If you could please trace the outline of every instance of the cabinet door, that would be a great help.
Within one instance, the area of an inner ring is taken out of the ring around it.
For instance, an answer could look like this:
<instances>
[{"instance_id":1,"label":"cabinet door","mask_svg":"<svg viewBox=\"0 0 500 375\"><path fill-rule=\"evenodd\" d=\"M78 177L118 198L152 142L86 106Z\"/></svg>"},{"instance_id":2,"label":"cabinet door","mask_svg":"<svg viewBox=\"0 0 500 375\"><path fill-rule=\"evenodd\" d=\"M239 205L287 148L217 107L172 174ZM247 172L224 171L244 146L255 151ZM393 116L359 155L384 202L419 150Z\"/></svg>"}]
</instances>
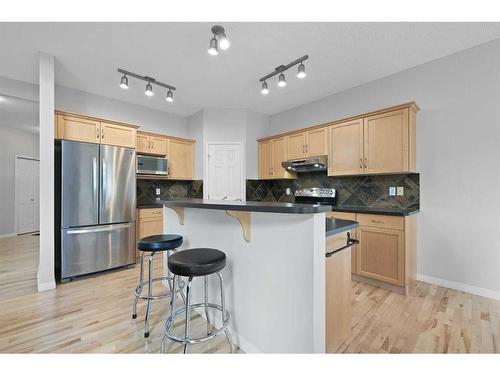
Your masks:
<instances>
[{"instance_id":1,"label":"cabinet door","mask_svg":"<svg viewBox=\"0 0 500 375\"><path fill-rule=\"evenodd\" d=\"M302 133L293 134L286 137L286 156L287 160L294 159L300 159L305 156L306 138L306 132L300 132Z\"/></svg>"},{"instance_id":2,"label":"cabinet door","mask_svg":"<svg viewBox=\"0 0 500 375\"><path fill-rule=\"evenodd\" d=\"M260 141L259 144L259 179L269 179L271 176L271 141Z\"/></svg>"},{"instance_id":3,"label":"cabinet door","mask_svg":"<svg viewBox=\"0 0 500 375\"><path fill-rule=\"evenodd\" d=\"M163 217L146 217L144 218L139 218L137 228L137 241L143 238L148 236L162 234L163 232ZM136 259L139 260L140 252L136 251Z\"/></svg>"},{"instance_id":4,"label":"cabinet door","mask_svg":"<svg viewBox=\"0 0 500 375\"><path fill-rule=\"evenodd\" d=\"M158 155L165 156L167 151L167 140L165 137L159 136L151 136L150 139L151 143L150 152L152 154Z\"/></svg>"},{"instance_id":5,"label":"cabinet door","mask_svg":"<svg viewBox=\"0 0 500 375\"><path fill-rule=\"evenodd\" d=\"M362 174L363 170L363 119L337 124L330 128L330 145L328 173L329 176L351 175Z\"/></svg>"},{"instance_id":6,"label":"cabinet door","mask_svg":"<svg viewBox=\"0 0 500 375\"><path fill-rule=\"evenodd\" d=\"M409 137L408 130L408 108L393 111L364 118L364 155L365 173L392 173L409 171L408 159L409 155L408 148Z\"/></svg>"},{"instance_id":7,"label":"cabinet door","mask_svg":"<svg viewBox=\"0 0 500 375\"><path fill-rule=\"evenodd\" d=\"M78 141L92 143L100 143L100 124L98 121L65 115L57 115L57 138L74 141Z\"/></svg>"},{"instance_id":8,"label":"cabinet door","mask_svg":"<svg viewBox=\"0 0 500 375\"><path fill-rule=\"evenodd\" d=\"M136 150L139 153L149 153L150 140L150 136L141 133L137 133Z\"/></svg>"},{"instance_id":9,"label":"cabinet door","mask_svg":"<svg viewBox=\"0 0 500 375\"><path fill-rule=\"evenodd\" d=\"M307 131L307 141L306 152L307 156L316 156L327 155L328 133L328 128L327 127L323 128Z\"/></svg>"},{"instance_id":10,"label":"cabinet door","mask_svg":"<svg viewBox=\"0 0 500 375\"><path fill-rule=\"evenodd\" d=\"M396 230L361 226L357 229L360 243L357 247L357 273L363 276L400 286L404 286L404 232Z\"/></svg>"},{"instance_id":11,"label":"cabinet door","mask_svg":"<svg viewBox=\"0 0 500 375\"><path fill-rule=\"evenodd\" d=\"M270 140L271 148L271 174L273 178L289 178L291 175L283 168L282 163L286 158L286 142L284 137L280 138Z\"/></svg>"},{"instance_id":12,"label":"cabinet door","mask_svg":"<svg viewBox=\"0 0 500 375\"><path fill-rule=\"evenodd\" d=\"M104 144L115 146L134 148L136 147L136 143L137 133L136 129L131 127L114 124L109 123L101 122L101 143Z\"/></svg>"},{"instance_id":13,"label":"cabinet door","mask_svg":"<svg viewBox=\"0 0 500 375\"><path fill-rule=\"evenodd\" d=\"M168 150L167 156L168 160L169 178L176 179L194 179L194 146L193 142L175 139L169 139L167 148Z\"/></svg>"}]
</instances>

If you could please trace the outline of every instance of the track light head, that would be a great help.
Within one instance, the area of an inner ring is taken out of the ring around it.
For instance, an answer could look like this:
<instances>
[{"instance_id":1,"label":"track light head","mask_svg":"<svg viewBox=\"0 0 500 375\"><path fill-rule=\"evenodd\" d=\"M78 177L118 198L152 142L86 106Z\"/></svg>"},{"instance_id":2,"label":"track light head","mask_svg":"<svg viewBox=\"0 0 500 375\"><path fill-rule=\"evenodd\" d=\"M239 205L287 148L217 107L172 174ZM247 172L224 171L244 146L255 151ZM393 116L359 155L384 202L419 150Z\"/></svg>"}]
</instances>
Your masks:
<instances>
[{"instance_id":1,"label":"track light head","mask_svg":"<svg viewBox=\"0 0 500 375\"><path fill-rule=\"evenodd\" d=\"M152 89L152 85L148 82L146 86L145 95L150 96L148 97L152 97L154 94L153 90Z\"/></svg>"},{"instance_id":2,"label":"track light head","mask_svg":"<svg viewBox=\"0 0 500 375\"><path fill-rule=\"evenodd\" d=\"M120 88L121 87L123 89L128 89L128 79L126 75L124 74L121 78Z\"/></svg>"},{"instance_id":3,"label":"track light head","mask_svg":"<svg viewBox=\"0 0 500 375\"><path fill-rule=\"evenodd\" d=\"M279 75L278 86L280 87L284 87L286 86L286 82L284 73L282 73Z\"/></svg>"},{"instance_id":4,"label":"track light head","mask_svg":"<svg viewBox=\"0 0 500 375\"><path fill-rule=\"evenodd\" d=\"M166 98L167 103L168 102L172 102L174 101L173 94L171 90L168 90Z\"/></svg>"},{"instance_id":5,"label":"track light head","mask_svg":"<svg viewBox=\"0 0 500 375\"><path fill-rule=\"evenodd\" d=\"M219 51L218 41L215 36L210 40L208 51L208 53L211 55L218 55Z\"/></svg>"},{"instance_id":6,"label":"track light head","mask_svg":"<svg viewBox=\"0 0 500 375\"><path fill-rule=\"evenodd\" d=\"M297 77L300 79L304 78L306 76L305 67L305 66L302 62L298 67Z\"/></svg>"},{"instance_id":7,"label":"track light head","mask_svg":"<svg viewBox=\"0 0 500 375\"><path fill-rule=\"evenodd\" d=\"M265 95L269 94L268 84L265 81L262 83L261 94Z\"/></svg>"}]
</instances>

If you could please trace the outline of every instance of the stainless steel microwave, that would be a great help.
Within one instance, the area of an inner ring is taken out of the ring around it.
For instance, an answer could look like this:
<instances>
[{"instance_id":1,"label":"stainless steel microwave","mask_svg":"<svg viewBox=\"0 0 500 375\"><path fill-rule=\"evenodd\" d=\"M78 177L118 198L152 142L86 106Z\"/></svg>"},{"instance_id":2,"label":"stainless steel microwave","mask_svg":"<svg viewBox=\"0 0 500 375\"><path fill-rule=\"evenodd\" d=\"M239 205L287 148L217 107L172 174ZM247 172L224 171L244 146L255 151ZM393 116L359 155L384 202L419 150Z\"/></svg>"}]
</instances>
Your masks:
<instances>
[{"instance_id":1,"label":"stainless steel microwave","mask_svg":"<svg viewBox=\"0 0 500 375\"><path fill-rule=\"evenodd\" d=\"M142 175L159 175L168 176L168 160L164 157L160 157L141 155L137 155L137 166L136 173Z\"/></svg>"}]
</instances>

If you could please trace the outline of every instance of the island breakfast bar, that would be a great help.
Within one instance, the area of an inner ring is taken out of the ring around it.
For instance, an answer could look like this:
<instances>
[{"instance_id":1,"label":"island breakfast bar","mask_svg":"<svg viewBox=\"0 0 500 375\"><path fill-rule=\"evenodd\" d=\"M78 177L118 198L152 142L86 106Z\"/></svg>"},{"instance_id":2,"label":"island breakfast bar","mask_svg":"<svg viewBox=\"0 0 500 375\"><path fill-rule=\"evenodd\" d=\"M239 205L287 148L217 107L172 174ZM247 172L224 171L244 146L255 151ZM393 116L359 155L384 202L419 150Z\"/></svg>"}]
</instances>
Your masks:
<instances>
[{"instance_id":1,"label":"island breakfast bar","mask_svg":"<svg viewBox=\"0 0 500 375\"><path fill-rule=\"evenodd\" d=\"M356 226L357 222L325 219L325 212L331 211L331 206L307 204L203 200L199 199L159 200L167 209L163 209L165 233L177 233L185 238L180 250L191 248L215 248L227 253L227 265L223 272L226 289L226 306L231 316L230 329L234 342L243 351L249 353L326 353L326 298L325 245L327 237L343 235ZM203 299L202 278L193 280L192 296L195 303ZM218 301L217 282L215 278L209 281L210 300ZM220 324L219 316L210 317L216 325ZM348 275L350 284L350 262Z\"/></svg>"}]
</instances>

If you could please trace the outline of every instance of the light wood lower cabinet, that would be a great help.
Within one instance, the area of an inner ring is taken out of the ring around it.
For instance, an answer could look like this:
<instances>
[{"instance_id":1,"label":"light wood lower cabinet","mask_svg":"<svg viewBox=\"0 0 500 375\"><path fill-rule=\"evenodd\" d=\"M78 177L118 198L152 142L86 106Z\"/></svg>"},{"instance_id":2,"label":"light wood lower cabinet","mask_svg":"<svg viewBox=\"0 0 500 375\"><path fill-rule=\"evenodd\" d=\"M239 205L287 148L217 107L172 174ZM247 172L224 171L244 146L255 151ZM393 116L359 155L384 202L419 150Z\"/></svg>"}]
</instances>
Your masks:
<instances>
[{"instance_id":1,"label":"light wood lower cabinet","mask_svg":"<svg viewBox=\"0 0 500 375\"><path fill-rule=\"evenodd\" d=\"M350 336L351 316L351 249L347 248L325 259L325 304L326 308L325 315L326 318L325 323L326 353L335 353L345 339ZM347 231L335 236L327 238L326 245L326 250L334 250L344 245L347 240Z\"/></svg>"},{"instance_id":2,"label":"light wood lower cabinet","mask_svg":"<svg viewBox=\"0 0 500 375\"><path fill-rule=\"evenodd\" d=\"M136 227L136 237L137 241L145 237L153 235L163 234L163 208L148 208L146 209L137 209L137 217L138 221ZM140 259L140 253L137 249L136 254L136 260L139 261Z\"/></svg>"}]
</instances>

